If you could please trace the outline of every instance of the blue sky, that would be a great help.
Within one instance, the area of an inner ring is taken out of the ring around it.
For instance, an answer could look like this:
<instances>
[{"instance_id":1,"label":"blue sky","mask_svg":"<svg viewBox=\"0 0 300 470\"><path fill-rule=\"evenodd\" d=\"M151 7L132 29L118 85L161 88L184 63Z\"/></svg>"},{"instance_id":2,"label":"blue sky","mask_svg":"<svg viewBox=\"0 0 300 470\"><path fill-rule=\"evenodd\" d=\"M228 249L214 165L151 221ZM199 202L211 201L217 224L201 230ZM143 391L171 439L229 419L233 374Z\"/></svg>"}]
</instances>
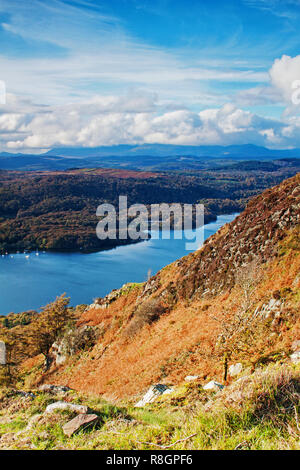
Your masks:
<instances>
[{"instance_id":1,"label":"blue sky","mask_svg":"<svg viewBox=\"0 0 300 470\"><path fill-rule=\"evenodd\" d=\"M300 0L229 0L225 1L181 0L76 0L0 0L0 78L6 86L6 103L0 106L0 149L12 151L42 151L51 147L68 145L85 146L151 142L194 144L220 143L225 144L248 142L275 147L292 147L300 144L299 105L291 100L293 83L300 78Z\"/></svg>"}]
</instances>

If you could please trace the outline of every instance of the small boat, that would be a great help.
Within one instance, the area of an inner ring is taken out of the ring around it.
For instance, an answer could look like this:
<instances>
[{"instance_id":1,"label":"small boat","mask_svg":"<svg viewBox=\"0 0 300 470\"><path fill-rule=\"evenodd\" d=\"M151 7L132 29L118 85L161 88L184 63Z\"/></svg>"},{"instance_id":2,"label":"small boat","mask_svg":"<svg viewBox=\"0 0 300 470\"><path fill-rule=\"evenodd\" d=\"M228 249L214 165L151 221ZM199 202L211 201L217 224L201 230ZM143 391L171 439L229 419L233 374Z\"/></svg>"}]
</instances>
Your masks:
<instances>
[{"instance_id":1,"label":"small boat","mask_svg":"<svg viewBox=\"0 0 300 470\"><path fill-rule=\"evenodd\" d=\"M26 255L25 258L28 259L29 259L30 255Z\"/></svg>"},{"instance_id":2,"label":"small boat","mask_svg":"<svg viewBox=\"0 0 300 470\"><path fill-rule=\"evenodd\" d=\"M34 253L37 255L35 256L39 256L39 252Z\"/></svg>"}]
</instances>

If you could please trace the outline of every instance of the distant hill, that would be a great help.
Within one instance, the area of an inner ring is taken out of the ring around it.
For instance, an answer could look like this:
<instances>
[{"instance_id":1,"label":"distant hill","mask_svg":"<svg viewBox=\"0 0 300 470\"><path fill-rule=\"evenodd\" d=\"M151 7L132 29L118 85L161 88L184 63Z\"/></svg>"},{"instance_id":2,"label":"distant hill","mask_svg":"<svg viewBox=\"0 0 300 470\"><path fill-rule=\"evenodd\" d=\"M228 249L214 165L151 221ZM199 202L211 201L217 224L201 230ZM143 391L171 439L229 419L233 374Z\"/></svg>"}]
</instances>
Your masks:
<instances>
[{"instance_id":1,"label":"distant hill","mask_svg":"<svg viewBox=\"0 0 300 470\"><path fill-rule=\"evenodd\" d=\"M277 160L269 161L260 161L256 160L246 161L242 161L229 165L221 166L217 169L222 170L226 169L226 170L251 171L265 171L270 172L276 171L283 167L287 168L288 167L300 168L300 159L294 158L285 158Z\"/></svg>"},{"instance_id":2,"label":"distant hill","mask_svg":"<svg viewBox=\"0 0 300 470\"><path fill-rule=\"evenodd\" d=\"M118 195L127 195L129 204L137 203L150 204L166 202L191 203L202 202L205 206L206 223L216 219L217 215L241 211L250 197L296 173L298 169L292 161L280 165L269 162L256 162L249 162L254 168L249 168L248 162L240 162L221 170L197 171L193 168L182 172L134 171L126 169L75 169L67 171L0 171L0 253L39 249L44 250L67 251L72 250L97 251L128 243L131 240L99 240L96 236L95 228L98 220L95 214L97 206L101 203L106 202L118 205Z\"/></svg>"},{"instance_id":3,"label":"distant hill","mask_svg":"<svg viewBox=\"0 0 300 470\"><path fill-rule=\"evenodd\" d=\"M274 150L250 144L240 145L221 146L217 145L202 145L198 146L180 145L158 144L142 144L140 145L126 145L102 146L91 148L80 148L76 147L54 148L47 152L46 155L57 156L87 157L88 156L150 156L190 156L218 158L223 157L243 159L262 158L269 158L271 159L283 157L300 157L300 149L286 150Z\"/></svg>"},{"instance_id":4,"label":"distant hill","mask_svg":"<svg viewBox=\"0 0 300 470\"><path fill-rule=\"evenodd\" d=\"M184 146L157 144L144 144L140 145L126 145L104 146L89 148L76 147L54 148L43 154L36 155L26 154L11 154L6 152L0 153L0 169L15 170L64 170L72 168L92 168L96 167L107 168L123 168L132 170L153 171L175 171L212 169L235 163L239 161L269 161L285 159L286 163L290 159L294 160L300 158L300 149L273 150L253 145L209 146Z\"/></svg>"}]
</instances>

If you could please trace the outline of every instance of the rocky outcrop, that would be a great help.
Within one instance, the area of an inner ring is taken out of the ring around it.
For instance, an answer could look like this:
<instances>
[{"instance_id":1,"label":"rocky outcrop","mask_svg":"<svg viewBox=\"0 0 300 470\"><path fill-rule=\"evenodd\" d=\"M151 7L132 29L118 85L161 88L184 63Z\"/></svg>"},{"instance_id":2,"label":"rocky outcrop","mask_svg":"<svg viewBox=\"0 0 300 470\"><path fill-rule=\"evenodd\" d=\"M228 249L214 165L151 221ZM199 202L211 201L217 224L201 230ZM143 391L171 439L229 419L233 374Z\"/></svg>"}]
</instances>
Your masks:
<instances>
[{"instance_id":1,"label":"rocky outcrop","mask_svg":"<svg viewBox=\"0 0 300 470\"><path fill-rule=\"evenodd\" d=\"M53 363L55 363L55 365L61 365L65 363L67 359L67 355L65 352L65 346L63 341L56 341L52 346L51 351L51 355L50 355L52 364Z\"/></svg>"},{"instance_id":2,"label":"rocky outcrop","mask_svg":"<svg viewBox=\"0 0 300 470\"><path fill-rule=\"evenodd\" d=\"M237 268L245 265L255 259L262 264L277 254L278 244L286 235L288 230L292 229L300 223L300 173L294 177L287 180L278 186L265 191L260 195L252 199L244 211L231 223L226 225L218 232L206 240L203 247L197 252L183 258L177 262L180 283L177 287L177 293L183 298L201 297L205 294L211 296L215 295L234 285ZM144 290L148 289L146 285Z\"/></svg>"},{"instance_id":3,"label":"rocky outcrop","mask_svg":"<svg viewBox=\"0 0 300 470\"><path fill-rule=\"evenodd\" d=\"M135 285L135 283L127 283L122 286L122 287L118 289L114 289L107 295L103 298L98 297L100 298L95 299L93 303L89 305L86 309L86 311L88 311L92 309L95 310L102 309L106 309L122 295L130 290L131 287Z\"/></svg>"},{"instance_id":4,"label":"rocky outcrop","mask_svg":"<svg viewBox=\"0 0 300 470\"><path fill-rule=\"evenodd\" d=\"M44 384L39 387L39 390L47 393L56 394L65 393L70 391L71 390L69 387L65 386L56 385L48 384Z\"/></svg>"},{"instance_id":5,"label":"rocky outcrop","mask_svg":"<svg viewBox=\"0 0 300 470\"><path fill-rule=\"evenodd\" d=\"M1 341L0 342L0 365L5 365L6 363L6 346L5 342Z\"/></svg>"},{"instance_id":6,"label":"rocky outcrop","mask_svg":"<svg viewBox=\"0 0 300 470\"><path fill-rule=\"evenodd\" d=\"M203 389L206 390L219 391L223 389L224 387L225 386L213 380L203 386Z\"/></svg>"},{"instance_id":7,"label":"rocky outcrop","mask_svg":"<svg viewBox=\"0 0 300 470\"><path fill-rule=\"evenodd\" d=\"M97 328L89 325L85 325L75 328L69 329L62 338L53 343L49 356L52 364L59 366L64 364L69 357L75 354L79 351L88 348L92 347L95 343L97 336L98 331Z\"/></svg>"},{"instance_id":8,"label":"rocky outcrop","mask_svg":"<svg viewBox=\"0 0 300 470\"><path fill-rule=\"evenodd\" d=\"M166 394L172 393L173 389L163 384L158 384L151 386L147 392L140 401L138 401L135 405L135 407L142 407L149 403L151 403L155 401L159 396Z\"/></svg>"}]
</instances>

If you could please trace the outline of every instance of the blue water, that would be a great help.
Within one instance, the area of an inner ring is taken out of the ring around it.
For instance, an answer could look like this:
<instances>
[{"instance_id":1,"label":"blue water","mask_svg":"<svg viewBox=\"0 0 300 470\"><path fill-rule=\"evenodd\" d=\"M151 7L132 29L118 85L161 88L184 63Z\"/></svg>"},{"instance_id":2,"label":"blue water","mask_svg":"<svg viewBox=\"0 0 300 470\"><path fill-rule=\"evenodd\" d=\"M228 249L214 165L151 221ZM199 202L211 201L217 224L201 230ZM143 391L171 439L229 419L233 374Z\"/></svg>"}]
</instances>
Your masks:
<instances>
[{"instance_id":1,"label":"blue water","mask_svg":"<svg viewBox=\"0 0 300 470\"><path fill-rule=\"evenodd\" d=\"M54 300L56 296L65 292L71 299L70 305L90 303L97 297L103 297L113 289L121 287L126 282L141 282L147 280L149 273L154 274L164 266L189 253L186 249L186 239L160 239L151 239L137 244L120 247L107 251L88 254L76 253L39 253L39 256L32 252L27 259L23 253L0 257L0 314L6 314L10 312L19 312L39 308ZM237 214L219 216L216 222L208 224L204 227L204 235L205 239L216 232L221 226L233 220Z\"/></svg>"}]
</instances>

